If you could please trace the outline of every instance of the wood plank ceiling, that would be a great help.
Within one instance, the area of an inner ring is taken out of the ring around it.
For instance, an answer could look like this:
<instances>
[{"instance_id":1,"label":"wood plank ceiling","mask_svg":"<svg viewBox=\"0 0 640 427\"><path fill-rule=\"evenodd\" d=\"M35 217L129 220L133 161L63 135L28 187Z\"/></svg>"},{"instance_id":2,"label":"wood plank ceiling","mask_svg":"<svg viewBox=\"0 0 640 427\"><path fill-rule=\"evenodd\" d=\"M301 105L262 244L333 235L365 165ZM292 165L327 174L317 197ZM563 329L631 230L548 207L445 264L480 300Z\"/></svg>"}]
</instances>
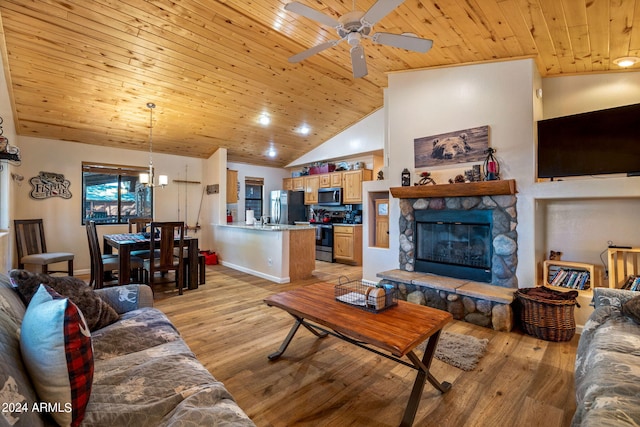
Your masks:
<instances>
[{"instance_id":1,"label":"wood plank ceiling","mask_svg":"<svg viewBox=\"0 0 640 427\"><path fill-rule=\"evenodd\" d=\"M527 57L533 57L542 76L615 71L614 58L640 55L640 4L635 0L407 0L378 23L373 30L397 33L409 32L434 41L434 47L425 55L363 41L369 72L365 78L353 79L347 43L340 44L297 64L288 63L287 58L316 44L338 38L334 30L284 10L287 0L1 0L0 5L0 42L18 134L145 151L149 150L149 101L154 103L153 151L206 159L220 147L227 147L229 161L282 167L382 106L388 72ZM354 8L353 0L299 0L305 4L337 19ZM356 0L356 9L366 11L375 0ZM265 127L256 121L263 112L270 116L271 124ZM312 131L304 137L298 131L305 123ZM273 159L266 155L270 147L278 153Z\"/></svg>"}]
</instances>

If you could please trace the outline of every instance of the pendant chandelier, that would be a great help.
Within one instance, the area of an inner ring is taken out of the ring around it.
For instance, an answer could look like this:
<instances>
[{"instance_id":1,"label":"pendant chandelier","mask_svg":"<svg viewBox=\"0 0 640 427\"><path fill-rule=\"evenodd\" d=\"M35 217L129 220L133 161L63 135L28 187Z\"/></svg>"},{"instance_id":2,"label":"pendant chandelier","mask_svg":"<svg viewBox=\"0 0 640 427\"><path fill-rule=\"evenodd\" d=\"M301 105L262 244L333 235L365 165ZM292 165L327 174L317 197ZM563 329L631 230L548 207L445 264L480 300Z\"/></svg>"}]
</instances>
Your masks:
<instances>
[{"instance_id":1,"label":"pendant chandelier","mask_svg":"<svg viewBox=\"0 0 640 427\"><path fill-rule=\"evenodd\" d=\"M152 154L153 156L153 141L152 137L153 123L153 109L157 106L153 103L150 102L146 104L150 111L149 141L149 173L140 173L139 179L140 183L149 187L154 187L155 185L153 181L154 175ZM159 175L158 180L158 185L164 188L168 183L168 175Z\"/></svg>"}]
</instances>

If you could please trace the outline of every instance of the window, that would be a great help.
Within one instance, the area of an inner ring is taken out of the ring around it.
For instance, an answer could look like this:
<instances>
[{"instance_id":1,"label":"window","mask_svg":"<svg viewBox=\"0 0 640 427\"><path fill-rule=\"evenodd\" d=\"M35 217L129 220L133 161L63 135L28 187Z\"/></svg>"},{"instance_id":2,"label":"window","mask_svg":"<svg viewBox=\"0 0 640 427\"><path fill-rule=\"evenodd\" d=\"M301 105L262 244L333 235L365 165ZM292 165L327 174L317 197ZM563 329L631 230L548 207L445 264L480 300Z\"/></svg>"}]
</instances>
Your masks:
<instances>
[{"instance_id":1,"label":"window","mask_svg":"<svg viewBox=\"0 0 640 427\"><path fill-rule=\"evenodd\" d=\"M254 210L254 217L259 219L263 215L262 211L263 201L263 192L264 180L263 178L245 177L245 211L250 210Z\"/></svg>"},{"instance_id":2,"label":"window","mask_svg":"<svg viewBox=\"0 0 640 427\"><path fill-rule=\"evenodd\" d=\"M152 200L153 193L149 187L139 183L139 173L148 172L147 168L142 167L87 163L82 163L83 176L82 221L83 225L90 220L103 224L111 223L116 224L126 224L129 218L142 217L153 217Z\"/></svg>"}]
</instances>

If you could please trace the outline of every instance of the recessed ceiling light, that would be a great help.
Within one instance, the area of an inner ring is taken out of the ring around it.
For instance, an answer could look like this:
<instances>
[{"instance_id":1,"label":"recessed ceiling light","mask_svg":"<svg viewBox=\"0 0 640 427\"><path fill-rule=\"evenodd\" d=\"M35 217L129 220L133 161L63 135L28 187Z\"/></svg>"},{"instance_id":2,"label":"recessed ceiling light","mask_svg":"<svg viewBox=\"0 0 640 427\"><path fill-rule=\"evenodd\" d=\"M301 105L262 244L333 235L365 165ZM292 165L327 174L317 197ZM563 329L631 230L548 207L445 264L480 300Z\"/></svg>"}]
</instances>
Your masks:
<instances>
[{"instance_id":1,"label":"recessed ceiling light","mask_svg":"<svg viewBox=\"0 0 640 427\"><path fill-rule=\"evenodd\" d=\"M305 135L309 134L310 130L310 128L305 124L306 125L302 125L299 129L299 132L300 134Z\"/></svg>"},{"instance_id":2,"label":"recessed ceiling light","mask_svg":"<svg viewBox=\"0 0 640 427\"><path fill-rule=\"evenodd\" d=\"M268 156L273 158L274 157L275 157L277 153L275 149L272 147L270 147L267 153Z\"/></svg>"},{"instance_id":3,"label":"recessed ceiling light","mask_svg":"<svg viewBox=\"0 0 640 427\"><path fill-rule=\"evenodd\" d=\"M632 66L640 61L640 58L631 56L627 57L623 57L615 59L613 62L617 65L624 68Z\"/></svg>"},{"instance_id":4,"label":"recessed ceiling light","mask_svg":"<svg viewBox=\"0 0 640 427\"><path fill-rule=\"evenodd\" d=\"M261 114L258 120L260 124L265 125L265 126L269 124L270 124L270 120L269 116L265 113L264 113L262 114Z\"/></svg>"}]
</instances>

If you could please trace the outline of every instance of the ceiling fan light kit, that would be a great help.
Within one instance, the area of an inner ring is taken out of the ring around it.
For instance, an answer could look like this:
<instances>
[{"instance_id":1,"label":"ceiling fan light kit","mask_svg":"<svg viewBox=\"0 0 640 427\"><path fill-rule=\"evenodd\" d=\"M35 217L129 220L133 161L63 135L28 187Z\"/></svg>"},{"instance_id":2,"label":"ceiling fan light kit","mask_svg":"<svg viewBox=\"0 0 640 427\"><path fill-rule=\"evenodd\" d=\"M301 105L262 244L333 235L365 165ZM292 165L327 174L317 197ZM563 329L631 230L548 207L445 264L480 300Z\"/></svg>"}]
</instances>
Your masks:
<instances>
[{"instance_id":1,"label":"ceiling fan light kit","mask_svg":"<svg viewBox=\"0 0 640 427\"><path fill-rule=\"evenodd\" d=\"M345 40L351 46L350 53L354 78L364 77L368 74L364 49L360 42L363 38L370 40L374 43L424 53L431 49L433 41L428 39L424 39L412 34L377 33L370 35L374 25L401 4L405 0L379 0L365 12L354 10L346 13L336 20L332 17L296 1L291 2L285 5L285 10L289 11L336 29L340 39L321 43L293 56L287 60L291 63L296 63L306 59L311 56L334 46Z\"/></svg>"}]
</instances>

